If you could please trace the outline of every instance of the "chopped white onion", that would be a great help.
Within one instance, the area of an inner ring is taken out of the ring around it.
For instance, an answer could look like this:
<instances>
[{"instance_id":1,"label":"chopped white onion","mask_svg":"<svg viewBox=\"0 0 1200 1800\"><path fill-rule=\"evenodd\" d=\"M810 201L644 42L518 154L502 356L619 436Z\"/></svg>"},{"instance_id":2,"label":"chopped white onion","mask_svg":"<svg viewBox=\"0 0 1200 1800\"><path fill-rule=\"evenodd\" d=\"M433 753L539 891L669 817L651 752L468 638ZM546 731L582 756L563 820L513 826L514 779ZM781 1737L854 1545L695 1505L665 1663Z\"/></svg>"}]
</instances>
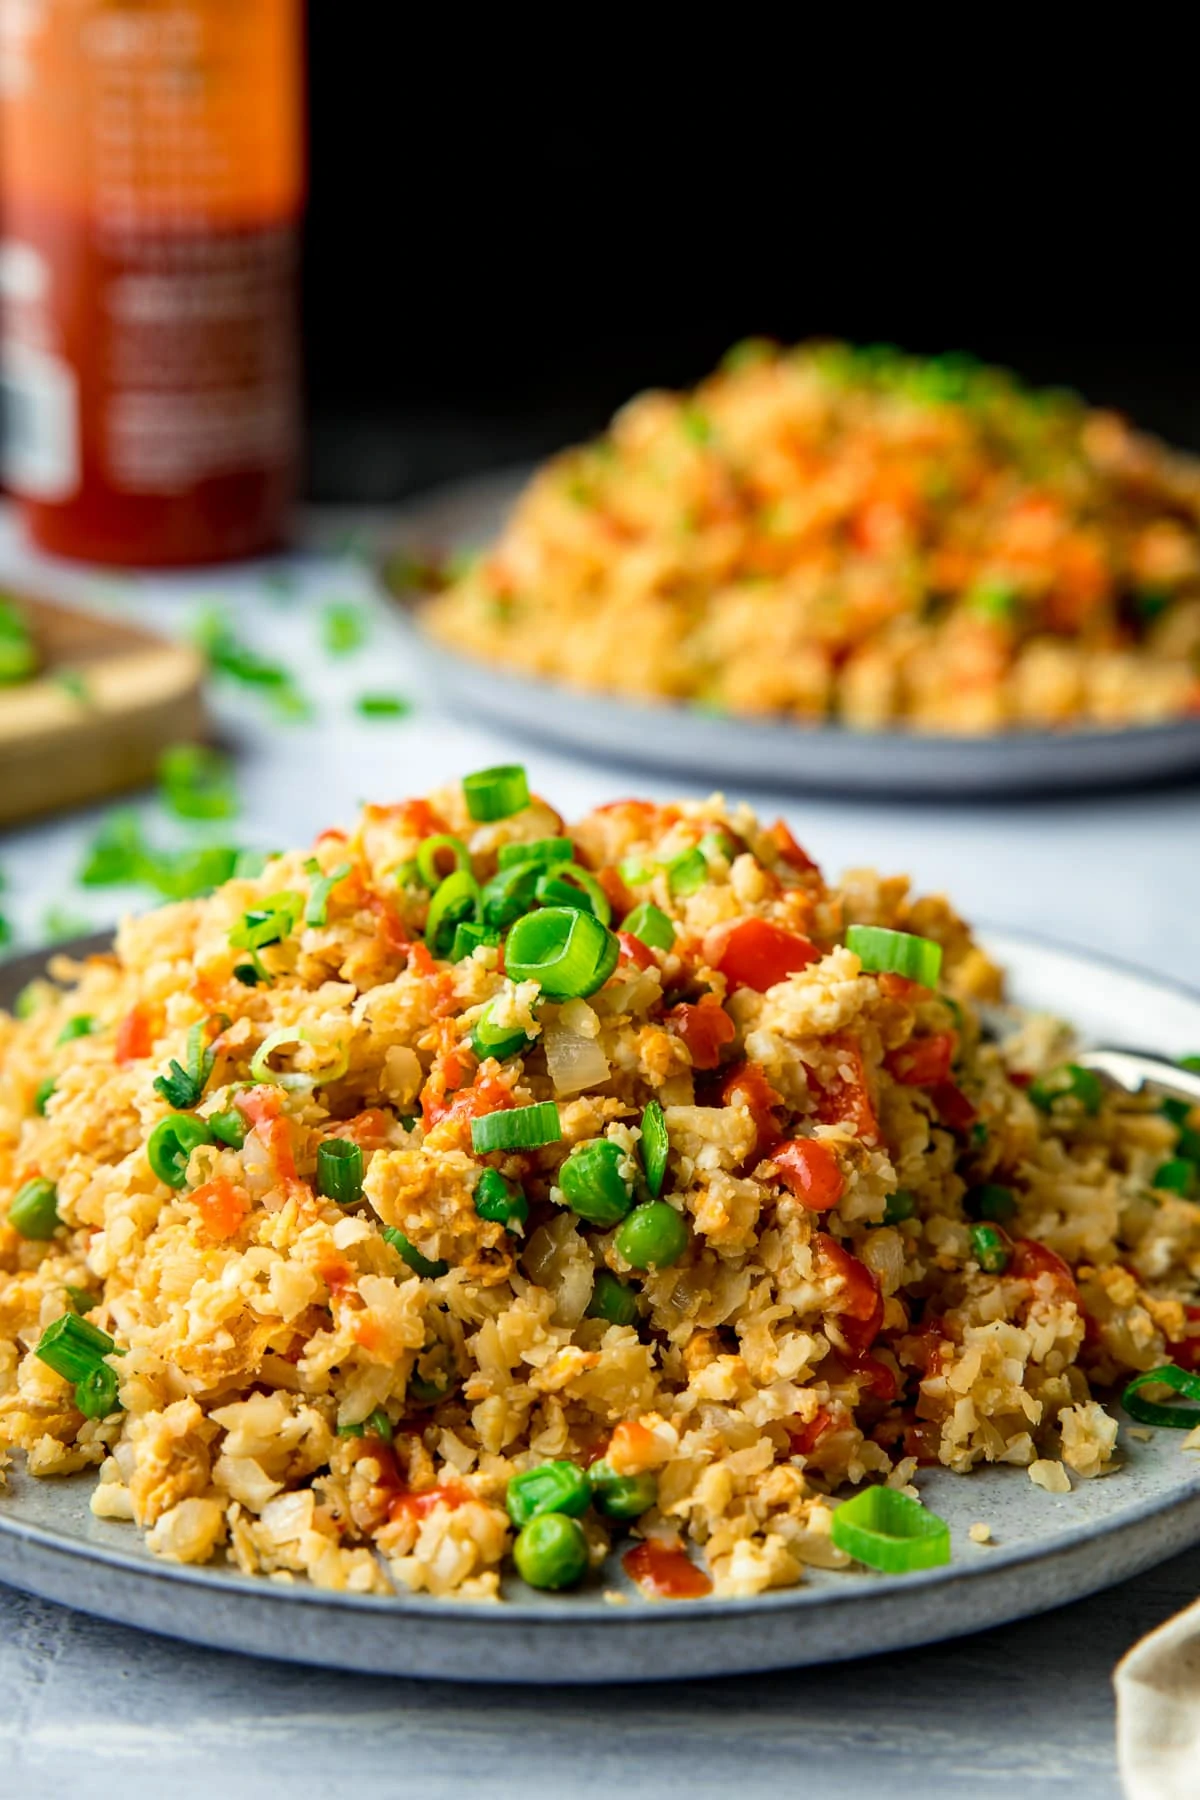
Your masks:
<instances>
[{"instance_id":1,"label":"chopped white onion","mask_svg":"<svg viewBox=\"0 0 1200 1800\"><path fill-rule=\"evenodd\" d=\"M558 1095L572 1094L603 1084L609 1077L611 1066L595 1038L584 1036L565 1027L560 1019L547 1024L543 1034L548 1070Z\"/></svg>"}]
</instances>

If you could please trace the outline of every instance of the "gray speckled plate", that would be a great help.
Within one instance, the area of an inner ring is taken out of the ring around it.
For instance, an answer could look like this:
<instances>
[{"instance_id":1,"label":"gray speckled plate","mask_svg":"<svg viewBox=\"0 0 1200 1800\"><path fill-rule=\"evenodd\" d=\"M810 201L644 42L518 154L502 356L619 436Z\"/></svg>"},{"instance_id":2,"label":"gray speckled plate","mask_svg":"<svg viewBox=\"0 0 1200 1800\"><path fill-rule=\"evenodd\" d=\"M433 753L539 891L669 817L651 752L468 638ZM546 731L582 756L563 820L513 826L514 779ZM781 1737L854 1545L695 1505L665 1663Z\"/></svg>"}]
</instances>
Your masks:
<instances>
[{"instance_id":1,"label":"gray speckled plate","mask_svg":"<svg viewBox=\"0 0 1200 1800\"><path fill-rule=\"evenodd\" d=\"M1035 1489L1022 1469L989 1467L966 1477L931 1469L918 1477L923 1497L951 1526L953 1559L947 1567L905 1577L813 1570L803 1587L746 1601L645 1602L613 1563L602 1583L565 1596L536 1595L513 1581L506 1605L354 1597L242 1577L226 1569L183 1568L152 1558L130 1527L94 1519L87 1508L91 1477L36 1483L16 1469L0 1502L0 1578L20 1588L115 1620L217 1647L346 1669L480 1681L595 1682L723 1674L836 1660L938 1640L1042 1611L1110 1585L1200 1541L1200 1460L1180 1449L1181 1433L1159 1430L1145 1443L1122 1434L1123 1467L1060 1497ZM1200 1046L1200 998L1133 971L1005 934L988 934L989 949L1009 968L1013 1000L1074 1019L1085 1035L1181 1055ZM0 969L0 1006L43 964L39 957L18 959ZM967 1536L975 1521L989 1523L995 1543L980 1547Z\"/></svg>"},{"instance_id":2,"label":"gray speckled plate","mask_svg":"<svg viewBox=\"0 0 1200 1800\"><path fill-rule=\"evenodd\" d=\"M689 706L637 702L569 688L486 663L438 644L422 628L419 608L404 603L398 610L413 652L446 708L588 757L753 786L855 793L926 795L1009 794L1130 785L1200 770L1200 717L1162 725L1107 730L1029 731L979 737L897 732L866 733L834 725L808 726L796 721L717 716ZM396 514L394 537L406 546L443 549L480 547L496 532L528 473L522 470L450 485L410 502Z\"/></svg>"}]
</instances>

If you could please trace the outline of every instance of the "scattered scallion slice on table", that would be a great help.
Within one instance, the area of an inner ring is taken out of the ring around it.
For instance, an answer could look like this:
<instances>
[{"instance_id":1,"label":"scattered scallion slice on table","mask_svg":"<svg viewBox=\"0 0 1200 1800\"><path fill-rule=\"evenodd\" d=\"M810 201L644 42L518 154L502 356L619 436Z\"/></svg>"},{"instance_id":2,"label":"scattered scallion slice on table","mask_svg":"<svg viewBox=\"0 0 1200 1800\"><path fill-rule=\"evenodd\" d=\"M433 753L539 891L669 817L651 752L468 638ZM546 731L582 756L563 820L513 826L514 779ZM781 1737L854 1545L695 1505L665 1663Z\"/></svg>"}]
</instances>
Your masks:
<instances>
[{"instance_id":1,"label":"scattered scallion slice on table","mask_svg":"<svg viewBox=\"0 0 1200 1800\"><path fill-rule=\"evenodd\" d=\"M557 1103L547 1101L486 1114L471 1121L472 1148L478 1155L493 1151L531 1149L562 1140L562 1129Z\"/></svg>"},{"instance_id":2,"label":"scattered scallion slice on table","mask_svg":"<svg viewBox=\"0 0 1200 1800\"><path fill-rule=\"evenodd\" d=\"M500 765L471 774L463 779L463 790L469 816L476 822L487 823L511 816L529 806L530 798L526 772L522 765Z\"/></svg>"},{"instance_id":3,"label":"scattered scallion slice on table","mask_svg":"<svg viewBox=\"0 0 1200 1800\"><path fill-rule=\"evenodd\" d=\"M831 1535L835 1546L872 1569L887 1573L904 1573L944 1565L951 1560L950 1532L946 1522L923 1506L917 1499L885 1486L869 1486L839 1505L833 1513Z\"/></svg>"},{"instance_id":4,"label":"scattered scallion slice on table","mask_svg":"<svg viewBox=\"0 0 1200 1800\"><path fill-rule=\"evenodd\" d=\"M850 925L846 932L846 947L858 956L864 971L895 974L927 987L935 987L941 970L942 946L933 941L917 935L876 926Z\"/></svg>"},{"instance_id":5,"label":"scattered scallion slice on table","mask_svg":"<svg viewBox=\"0 0 1200 1800\"><path fill-rule=\"evenodd\" d=\"M1200 1407L1175 1404L1163 1404L1143 1398L1144 1389L1160 1386L1166 1387L1189 1401L1200 1402L1200 1374L1188 1372L1172 1363L1156 1369L1137 1374L1126 1386L1121 1397L1121 1405L1139 1423L1176 1429L1189 1429L1200 1423Z\"/></svg>"}]
</instances>

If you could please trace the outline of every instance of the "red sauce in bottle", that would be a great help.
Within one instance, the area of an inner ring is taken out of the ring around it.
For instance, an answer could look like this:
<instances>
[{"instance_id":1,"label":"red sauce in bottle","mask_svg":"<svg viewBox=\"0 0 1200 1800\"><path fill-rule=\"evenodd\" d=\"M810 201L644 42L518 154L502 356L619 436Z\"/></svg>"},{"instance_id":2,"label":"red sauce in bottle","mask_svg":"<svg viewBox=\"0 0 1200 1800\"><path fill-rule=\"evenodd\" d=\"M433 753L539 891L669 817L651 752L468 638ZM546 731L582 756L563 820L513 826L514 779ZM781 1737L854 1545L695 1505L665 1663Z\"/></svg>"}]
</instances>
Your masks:
<instances>
[{"instance_id":1,"label":"red sauce in bottle","mask_svg":"<svg viewBox=\"0 0 1200 1800\"><path fill-rule=\"evenodd\" d=\"M662 1599L688 1599L705 1597L712 1592L712 1583L709 1577L693 1563L681 1548L646 1539L626 1553L622 1560L625 1571L649 1596Z\"/></svg>"}]
</instances>

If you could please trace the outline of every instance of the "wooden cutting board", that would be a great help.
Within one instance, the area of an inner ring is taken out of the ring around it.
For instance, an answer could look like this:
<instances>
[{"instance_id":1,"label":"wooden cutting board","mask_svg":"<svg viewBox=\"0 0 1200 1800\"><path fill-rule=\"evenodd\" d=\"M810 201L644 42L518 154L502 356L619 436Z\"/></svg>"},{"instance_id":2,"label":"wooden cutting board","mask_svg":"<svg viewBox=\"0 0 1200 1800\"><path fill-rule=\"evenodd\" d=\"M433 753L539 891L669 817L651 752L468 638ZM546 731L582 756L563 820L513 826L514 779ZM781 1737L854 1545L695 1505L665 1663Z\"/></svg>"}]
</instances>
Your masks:
<instances>
[{"instance_id":1,"label":"wooden cutting board","mask_svg":"<svg viewBox=\"0 0 1200 1800\"><path fill-rule=\"evenodd\" d=\"M143 785L153 779L159 755L167 745L204 736L206 725L201 693L204 665L195 651L126 622L78 611L3 584L4 593L17 601L27 618L39 652L39 673L23 683L0 686L0 824L10 823Z\"/></svg>"}]
</instances>

